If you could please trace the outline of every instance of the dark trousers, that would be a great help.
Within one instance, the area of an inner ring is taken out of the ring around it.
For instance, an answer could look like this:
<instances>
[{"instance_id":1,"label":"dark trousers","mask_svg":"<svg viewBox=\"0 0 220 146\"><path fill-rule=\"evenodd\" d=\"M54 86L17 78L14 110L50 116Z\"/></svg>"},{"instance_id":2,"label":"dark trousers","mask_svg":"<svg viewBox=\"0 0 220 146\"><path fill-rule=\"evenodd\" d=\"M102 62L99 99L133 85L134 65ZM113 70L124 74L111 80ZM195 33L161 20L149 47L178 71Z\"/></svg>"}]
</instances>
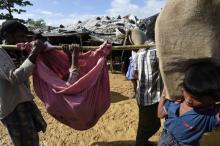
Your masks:
<instances>
[{"instance_id":1,"label":"dark trousers","mask_svg":"<svg viewBox=\"0 0 220 146\"><path fill-rule=\"evenodd\" d=\"M148 139L156 133L159 129L161 125L160 120L157 116L157 111L158 103L155 104L147 106L138 106L139 108L139 119L137 132L136 141L136 146L148 146Z\"/></svg>"},{"instance_id":2,"label":"dark trousers","mask_svg":"<svg viewBox=\"0 0 220 146\"><path fill-rule=\"evenodd\" d=\"M31 101L29 102L22 103L17 106L13 112L3 119L2 120L2 121L4 125L7 129L9 134L12 141L13 146L39 146L39 139L38 132L40 131L44 131L45 133L46 127L46 123L43 118L39 110L34 102Z\"/></svg>"},{"instance_id":3,"label":"dark trousers","mask_svg":"<svg viewBox=\"0 0 220 146\"><path fill-rule=\"evenodd\" d=\"M200 146L199 142L193 143L195 144L191 144L187 145L189 144L184 144L180 142L178 142L174 136L165 129L164 128L161 134L160 138L158 142L158 146Z\"/></svg>"}]
</instances>

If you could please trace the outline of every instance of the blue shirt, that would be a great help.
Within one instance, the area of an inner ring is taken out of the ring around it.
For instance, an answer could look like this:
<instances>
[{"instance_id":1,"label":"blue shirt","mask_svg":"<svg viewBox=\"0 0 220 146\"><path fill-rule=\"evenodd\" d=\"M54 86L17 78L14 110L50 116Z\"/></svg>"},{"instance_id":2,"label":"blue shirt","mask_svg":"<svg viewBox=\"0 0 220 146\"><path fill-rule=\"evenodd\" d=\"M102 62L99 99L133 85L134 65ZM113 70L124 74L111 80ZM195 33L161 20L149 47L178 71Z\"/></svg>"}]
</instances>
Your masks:
<instances>
[{"instance_id":1,"label":"blue shirt","mask_svg":"<svg viewBox=\"0 0 220 146\"><path fill-rule=\"evenodd\" d=\"M184 144L194 144L199 142L199 140L205 132L209 132L213 130L219 123L217 119L216 112L212 109L207 110L204 112L199 111L195 109L191 109L193 110L187 112L180 116L179 117L179 113L180 103L169 101L167 100L164 106L165 109L167 113L167 117L164 124L164 128L176 138L176 140Z\"/></svg>"}]
</instances>

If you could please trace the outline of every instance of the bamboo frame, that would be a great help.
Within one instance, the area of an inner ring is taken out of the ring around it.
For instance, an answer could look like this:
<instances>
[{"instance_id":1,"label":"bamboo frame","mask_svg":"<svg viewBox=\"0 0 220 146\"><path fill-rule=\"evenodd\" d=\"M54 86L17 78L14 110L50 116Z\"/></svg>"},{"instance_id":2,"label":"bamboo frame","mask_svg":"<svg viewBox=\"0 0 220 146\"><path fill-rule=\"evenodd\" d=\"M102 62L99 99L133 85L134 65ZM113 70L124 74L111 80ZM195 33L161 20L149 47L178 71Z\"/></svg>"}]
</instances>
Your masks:
<instances>
[{"instance_id":1,"label":"bamboo frame","mask_svg":"<svg viewBox=\"0 0 220 146\"><path fill-rule=\"evenodd\" d=\"M156 46L154 45L148 44L150 45L132 45L116 46L112 46L112 49L110 50L131 50L143 48L148 48ZM1 48L12 50L17 48L17 46L15 45L0 45ZM91 50L99 48L99 46L81 46L80 48L83 50L88 50L92 49ZM54 49L56 49L61 50L62 48L62 46L54 46L49 48Z\"/></svg>"}]
</instances>

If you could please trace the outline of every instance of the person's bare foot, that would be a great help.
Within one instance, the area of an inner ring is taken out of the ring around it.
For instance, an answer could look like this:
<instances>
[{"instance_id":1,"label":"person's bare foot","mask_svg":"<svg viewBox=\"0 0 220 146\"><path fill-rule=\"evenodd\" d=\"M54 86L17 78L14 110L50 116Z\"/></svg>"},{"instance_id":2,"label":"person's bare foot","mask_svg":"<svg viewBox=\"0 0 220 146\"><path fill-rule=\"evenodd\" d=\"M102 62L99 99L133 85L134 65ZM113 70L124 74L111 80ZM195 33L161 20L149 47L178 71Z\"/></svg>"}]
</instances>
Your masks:
<instances>
[{"instance_id":1,"label":"person's bare foot","mask_svg":"<svg viewBox=\"0 0 220 146\"><path fill-rule=\"evenodd\" d=\"M69 76L66 83L68 85L70 85L77 81L79 73L77 68L72 68L74 69L70 68L69 71Z\"/></svg>"}]
</instances>

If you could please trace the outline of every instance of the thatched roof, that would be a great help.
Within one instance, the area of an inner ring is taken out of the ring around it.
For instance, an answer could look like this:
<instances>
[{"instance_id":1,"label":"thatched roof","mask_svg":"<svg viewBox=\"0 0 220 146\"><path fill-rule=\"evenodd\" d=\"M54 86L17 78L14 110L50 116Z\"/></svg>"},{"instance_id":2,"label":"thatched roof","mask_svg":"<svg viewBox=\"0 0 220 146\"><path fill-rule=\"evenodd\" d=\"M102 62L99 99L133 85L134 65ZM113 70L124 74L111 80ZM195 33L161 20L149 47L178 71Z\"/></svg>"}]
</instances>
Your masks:
<instances>
[{"instance_id":1,"label":"thatched roof","mask_svg":"<svg viewBox=\"0 0 220 146\"><path fill-rule=\"evenodd\" d=\"M91 18L85 21L78 21L77 23L70 25L66 27L60 27L48 29L43 31L42 35L46 37L51 37L49 38L56 37L72 37L89 35L91 37L87 38L88 40L83 40L89 43L89 39L90 40L93 41L102 42L106 40L108 40L115 44L122 44L124 38L120 38L116 36L117 31L116 33L117 28L127 30L132 29L136 27L138 27L147 33L151 33L150 36L152 38L152 31L154 34L154 25L158 14L155 15L145 19L140 19L140 20L135 16L131 16L129 15L120 19L115 18L111 18L106 16L99 17L99 19L96 17ZM130 19L131 17L132 21Z\"/></svg>"}]
</instances>

